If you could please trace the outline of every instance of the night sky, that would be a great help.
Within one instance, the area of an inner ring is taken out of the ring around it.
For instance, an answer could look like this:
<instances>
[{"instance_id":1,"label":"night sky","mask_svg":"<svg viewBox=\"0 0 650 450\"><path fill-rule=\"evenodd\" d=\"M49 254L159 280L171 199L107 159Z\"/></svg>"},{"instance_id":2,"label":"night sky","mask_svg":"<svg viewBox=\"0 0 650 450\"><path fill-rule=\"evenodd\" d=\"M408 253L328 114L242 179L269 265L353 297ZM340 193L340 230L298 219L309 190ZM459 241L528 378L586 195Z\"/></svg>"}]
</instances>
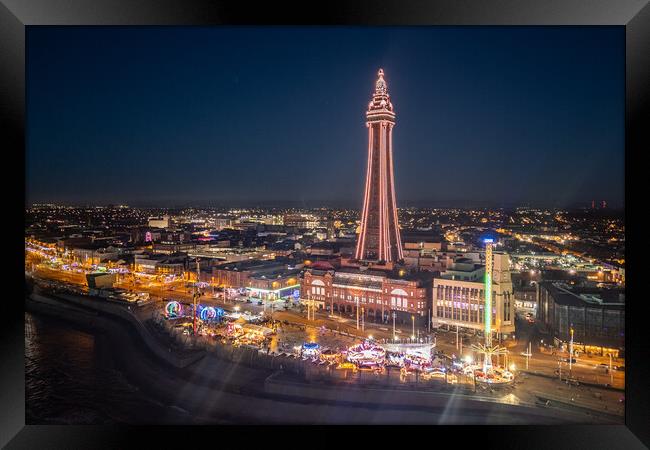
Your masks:
<instances>
[{"instance_id":1,"label":"night sky","mask_svg":"<svg viewBox=\"0 0 650 450\"><path fill-rule=\"evenodd\" d=\"M379 66L383 68L398 118L393 139L398 206L509 206L519 204L566 207L605 199L610 206L623 206L624 164L624 27L578 27L260 28L27 28L28 61L26 186L28 202L119 204L142 206L293 204L300 206L361 206L366 165L367 135L364 116Z\"/></svg>"}]
</instances>

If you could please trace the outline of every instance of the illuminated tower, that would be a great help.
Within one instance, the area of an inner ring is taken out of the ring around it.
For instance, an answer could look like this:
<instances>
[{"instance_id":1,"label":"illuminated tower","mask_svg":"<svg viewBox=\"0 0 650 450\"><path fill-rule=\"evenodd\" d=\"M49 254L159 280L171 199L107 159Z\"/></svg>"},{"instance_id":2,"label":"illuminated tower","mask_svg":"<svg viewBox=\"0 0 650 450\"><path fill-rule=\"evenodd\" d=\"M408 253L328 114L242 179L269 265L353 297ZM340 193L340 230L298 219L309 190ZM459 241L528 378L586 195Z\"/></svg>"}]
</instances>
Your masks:
<instances>
[{"instance_id":1,"label":"illuminated tower","mask_svg":"<svg viewBox=\"0 0 650 450\"><path fill-rule=\"evenodd\" d=\"M472 349L483 355L483 373L487 374L493 370L492 357L507 354L507 349L498 345L492 346L492 317L493 313L492 298L493 257L493 252L494 240L489 238L484 240L486 245L485 260L486 260L485 271L484 302L484 344L479 344L471 345Z\"/></svg>"},{"instance_id":2,"label":"illuminated tower","mask_svg":"<svg viewBox=\"0 0 650 450\"><path fill-rule=\"evenodd\" d=\"M382 69L379 69L378 75L373 96L366 113L366 125L368 129L368 156L365 189L360 231L356 249L355 258L359 260L373 261L396 262L403 259L403 254L398 222L393 171L392 132L395 122L395 114L390 98Z\"/></svg>"},{"instance_id":3,"label":"illuminated tower","mask_svg":"<svg viewBox=\"0 0 650 450\"><path fill-rule=\"evenodd\" d=\"M492 330L491 326L492 322L492 298L493 254L493 239L485 239L486 248L485 253L485 287L484 320L485 346L489 348L492 344Z\"/></svg>"}]
</instances>

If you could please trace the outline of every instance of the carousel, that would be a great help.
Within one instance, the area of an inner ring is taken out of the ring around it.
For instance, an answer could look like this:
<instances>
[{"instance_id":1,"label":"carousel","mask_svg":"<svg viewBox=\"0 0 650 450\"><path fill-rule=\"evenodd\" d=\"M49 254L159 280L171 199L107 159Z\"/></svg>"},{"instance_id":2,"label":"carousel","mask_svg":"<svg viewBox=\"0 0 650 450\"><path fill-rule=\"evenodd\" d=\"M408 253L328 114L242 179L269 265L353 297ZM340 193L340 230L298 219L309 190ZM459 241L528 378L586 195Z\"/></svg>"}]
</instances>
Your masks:
<instances>
[{"instance_id":1,"label":"carousel","mask_svg":"<svg viewBox=\"0 0 650 450\"><path fill-rule=\"evenodd\" d=\"M382 347L367 339L366 341L351 347L347 351L343 352L347 361L352 363L359 367L380 368L384 366L386 355L386 350Z\"/></svg>"}]
</instances>

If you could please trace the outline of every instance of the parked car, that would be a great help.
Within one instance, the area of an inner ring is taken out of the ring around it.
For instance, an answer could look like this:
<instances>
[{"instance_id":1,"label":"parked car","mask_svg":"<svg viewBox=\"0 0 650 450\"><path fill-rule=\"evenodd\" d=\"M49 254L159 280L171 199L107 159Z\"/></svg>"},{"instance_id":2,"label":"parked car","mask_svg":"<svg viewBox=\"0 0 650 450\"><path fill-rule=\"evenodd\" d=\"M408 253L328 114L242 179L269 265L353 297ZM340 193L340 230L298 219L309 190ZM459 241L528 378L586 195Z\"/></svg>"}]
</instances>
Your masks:
<instances>
[{"instance_id":1,"label":"parked car","mask_svg":"<svg viewBox=\"0 0 650 450\"><path fill-rule=\"evenodd\" d=\"M608 374L609 370L609 365L604 363L602 363L595 367L599 370L601 370Z\"/></svg>"}]
</instances>

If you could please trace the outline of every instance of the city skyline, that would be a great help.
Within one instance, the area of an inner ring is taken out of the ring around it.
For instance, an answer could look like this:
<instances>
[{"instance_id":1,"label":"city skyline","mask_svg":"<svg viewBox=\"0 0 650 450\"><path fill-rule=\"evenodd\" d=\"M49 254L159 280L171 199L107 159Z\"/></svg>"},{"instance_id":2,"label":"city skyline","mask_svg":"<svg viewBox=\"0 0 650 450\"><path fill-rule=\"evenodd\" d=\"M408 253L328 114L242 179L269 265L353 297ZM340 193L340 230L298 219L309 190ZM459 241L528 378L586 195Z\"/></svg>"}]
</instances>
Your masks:
<instances>
[{"instance_id":1,"label":"city skyline","mask_svg":"<svg viewBox=\"0 0 650 450\"><path fill-rule=\"evenodd\" d=\"M203 205L251 205L342 206L361 209L366 132L363 126L363 110L377 66L387 70L399 97L400 132L395 136L395 177L399 192L398 207L434 205L504 207L520 205L563 207L606 200L609 209L623 207L623 32L609 27L532 29L524 28L473 30L460 28L430 29L330 29L308 30L297 28L265 30L265 42L258 42L261 30L177 30L170 34L137 30L30 30L28 68L27 203L120 204L160 206ZM289 50L315 56L298 63ZM358 51L372 42L378 43L364 54ZM247 48L256 58L240 54ZM188 52L188 40L197 44Z\"/></svg>"}]
</instances>

